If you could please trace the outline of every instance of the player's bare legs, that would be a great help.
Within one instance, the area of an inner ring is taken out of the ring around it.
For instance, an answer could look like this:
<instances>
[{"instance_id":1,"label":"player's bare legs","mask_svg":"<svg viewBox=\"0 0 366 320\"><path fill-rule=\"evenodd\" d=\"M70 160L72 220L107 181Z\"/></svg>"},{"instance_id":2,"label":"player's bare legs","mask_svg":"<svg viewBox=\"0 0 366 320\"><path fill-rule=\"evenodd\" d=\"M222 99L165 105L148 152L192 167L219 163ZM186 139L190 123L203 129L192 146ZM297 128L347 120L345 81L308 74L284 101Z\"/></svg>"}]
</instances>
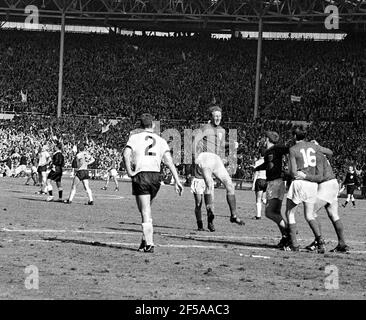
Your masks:
<instances>
[{"instance_id":1,"label":"player's bare legs","mask_svg":"<svg viewBox=\"0 0 366 320\"><path fill-rule=\"evenodd\" d=\"M142 230L143 234L141 243L139 251L151 252L152 254L154 245L153 240L153 228L151 210L151 197L148 193L147 195L140 195L136 196L136 201L142 220ZM146 248L151 249L147 250Z\"/></svg>"},{"instance_id":2,"label":"player's bare legs","mask_svg":"<svg viewBox=\"0 0 366 320\"><path fill-rule=\"evenodd\" d=\"M84 188L87 193L89 200L87 204L89 205L93 205L93 197L92 192L89 186L89 180L87 179L83 180L82 179L82 183L84 187Z\"/></svg>"},{"instance_id":3,"label":"player's bare legs","mask_svg":"<svg viewBox=\"0 0 366 320\"><path fill-rule=\"evenodd\" d=\"M119 187L118 183L117 176L113 176L113 179L116 186L115 191L119 191Z\"/></svg>"},{"instance_id":4,"label":"player's bare legs","mask_svg":"<svg viewBox=\"0 0 366 320\"><path fill-rule=\"evenodd\" d=\"M281 233L282 237L281 241L278 245L279 247L283 247L286 243L288 239L288 234L287 225L281 214L282 200L281 200L277 198L272 198L274 199L267 200L265 211L265 216L269 219L276 223Z\"/></svg>"},{"instance_id":5,"label":"player's bare legs","mask_svg":"<svg viewBox=\"0 0 366 320\"><path fill-rule=\"evenodd\" d=\"M73 179L73 181L70 192L68 199L68 200L63 201L66 203L71 204L76 193L76 189L78 184L79 184L80 180L75 176Z\"/></svg>"},{"instance_id":6,"label":"player's bare legs","mask_svg":"<svg viewBox=\"0 0 366 320\"><path fill-rule=\"evenodd\" d=\"M109 184L110 176L108 173L105 186L101 188L103 190L107 190Z\"/></svg>"}]
</instances>

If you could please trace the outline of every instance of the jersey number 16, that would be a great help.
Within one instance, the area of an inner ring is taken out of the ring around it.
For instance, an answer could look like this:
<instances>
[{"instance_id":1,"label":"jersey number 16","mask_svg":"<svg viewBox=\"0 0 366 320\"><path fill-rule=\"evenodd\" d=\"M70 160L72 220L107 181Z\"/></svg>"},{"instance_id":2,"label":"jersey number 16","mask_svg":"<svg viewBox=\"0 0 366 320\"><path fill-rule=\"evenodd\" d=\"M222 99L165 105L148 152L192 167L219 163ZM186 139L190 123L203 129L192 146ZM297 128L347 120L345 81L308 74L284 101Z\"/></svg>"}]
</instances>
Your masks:
<instances>
[{"instance_id":1,"label":"jersey number 16","mask_svg":"<svg viewBox=\"0 0 366 320\"><path fill-rule=\"evenodd\" d=\"M303 157L304 164L304 168L311 167L315 167L316 165L316 158L315 151L313 148L312 148L305 149L300 149L300 151Z\"/></svg>"}]
</instances>

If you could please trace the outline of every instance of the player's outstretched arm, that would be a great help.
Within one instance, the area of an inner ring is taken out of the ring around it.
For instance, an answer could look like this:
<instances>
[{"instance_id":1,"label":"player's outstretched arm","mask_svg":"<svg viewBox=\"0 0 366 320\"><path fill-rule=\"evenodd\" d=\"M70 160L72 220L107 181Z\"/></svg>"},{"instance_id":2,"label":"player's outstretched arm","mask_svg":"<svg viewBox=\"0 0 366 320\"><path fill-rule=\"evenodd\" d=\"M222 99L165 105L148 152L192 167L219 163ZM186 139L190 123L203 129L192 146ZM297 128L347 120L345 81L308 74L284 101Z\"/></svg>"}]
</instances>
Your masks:
<instances>
[{"instance_id":1,"label":"player's outstretched arm","mask_svg":"<svg viewBox=\"0 0 366 320\"><path fill-rule=\"evenodd\" d=\"M123 152L123 156L126 169L128 176L131 177L135 175L135 173L131 168L131 161L132 149L130 147L126 147Z\"/></svg>"},{"instance_id":2,"label":"player's outstretched arm","mask_svg":"<svg viewBox=\"0 0 366 320\"><path fill-rule=\"evenodd\" d=\"M165 152L163 159L164 159L164 162L168 167L172 173L173 177L175 181L175 186L176 190L179 195L182 195L183 191L183 186L180 181L179 178L176 168L174 165L170 152Z\"/></svg>"}]
</instances>

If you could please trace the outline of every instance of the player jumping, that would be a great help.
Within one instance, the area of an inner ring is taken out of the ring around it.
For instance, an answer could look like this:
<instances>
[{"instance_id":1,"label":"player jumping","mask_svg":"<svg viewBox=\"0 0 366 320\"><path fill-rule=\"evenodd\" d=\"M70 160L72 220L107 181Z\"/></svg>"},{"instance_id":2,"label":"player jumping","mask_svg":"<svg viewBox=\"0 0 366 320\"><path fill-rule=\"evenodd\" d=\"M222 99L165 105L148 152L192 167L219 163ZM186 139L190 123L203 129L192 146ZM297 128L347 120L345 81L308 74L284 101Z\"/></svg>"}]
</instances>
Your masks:
<instances>
[{"instance_id":1,"label":"player jumping","mask_svg":"<svg viewBox=\"0 0 366 320\"><path fill-rule=\"evenodd\" d=\"M206 184L205 197L204 195L208 218L208 228L212 233L215 229L213 222L214 218L213 207L213 200L214 182L212 176L213 174L223 184L227 192L227 197L226 197L231 213L230 222L242 225L246 224L236 215L236 206L235 187L234 187L230 176L223 163L221 157L225 155L225 131L221 125L220 125L222 117L222 108L215 106L209 109L211 117L209 123L204 125L195 137L194 149L195 153L195 163L199 171L199 175L202 175Z\"/></svg>"}]
</instances>

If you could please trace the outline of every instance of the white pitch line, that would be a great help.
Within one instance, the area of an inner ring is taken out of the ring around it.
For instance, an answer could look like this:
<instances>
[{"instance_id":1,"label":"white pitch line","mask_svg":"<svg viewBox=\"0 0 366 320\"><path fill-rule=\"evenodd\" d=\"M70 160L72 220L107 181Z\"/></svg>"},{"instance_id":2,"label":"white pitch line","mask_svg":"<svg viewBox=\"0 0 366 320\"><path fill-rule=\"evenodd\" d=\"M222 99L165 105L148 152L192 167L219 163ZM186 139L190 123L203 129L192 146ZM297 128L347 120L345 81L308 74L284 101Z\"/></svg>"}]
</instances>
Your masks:
<instances>
[{"instance_id":1,"label":"white pitch line","mask_svg":"<svg viewBox=\"0 0 366 320\"><path fill-rule=\"evenodd\" d=\"M44 229L13 229L3 228L0 230L5 232L22 233L66 233L95 234L101 234L128 235L136 235L136 233L129 232L105 231L98 231L78 230L74 230Z\"/></svg>"}]
</instances>

